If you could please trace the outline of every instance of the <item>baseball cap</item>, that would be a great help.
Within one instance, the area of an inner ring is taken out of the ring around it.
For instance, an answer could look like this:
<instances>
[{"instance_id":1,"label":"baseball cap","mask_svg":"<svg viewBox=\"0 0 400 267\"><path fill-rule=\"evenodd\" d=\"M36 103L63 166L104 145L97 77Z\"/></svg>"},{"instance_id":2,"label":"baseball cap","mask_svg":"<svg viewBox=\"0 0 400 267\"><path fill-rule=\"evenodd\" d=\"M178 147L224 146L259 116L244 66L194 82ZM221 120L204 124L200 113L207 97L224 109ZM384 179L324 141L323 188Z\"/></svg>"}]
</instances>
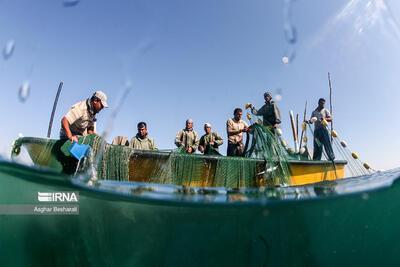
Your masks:
<instances>
[{"instance_id":1,"label":"baseball cap","mask_svg":"<svg viewBox=\"0 0 400 267\"><path fill-rule=\"evenodd\" d=\"M107 97L105 93L101 91L96 91L93 95L93 97L95 97L101 100L102 105L107 108L108 108L107 99Z\"/></svg>"}]
</instances>

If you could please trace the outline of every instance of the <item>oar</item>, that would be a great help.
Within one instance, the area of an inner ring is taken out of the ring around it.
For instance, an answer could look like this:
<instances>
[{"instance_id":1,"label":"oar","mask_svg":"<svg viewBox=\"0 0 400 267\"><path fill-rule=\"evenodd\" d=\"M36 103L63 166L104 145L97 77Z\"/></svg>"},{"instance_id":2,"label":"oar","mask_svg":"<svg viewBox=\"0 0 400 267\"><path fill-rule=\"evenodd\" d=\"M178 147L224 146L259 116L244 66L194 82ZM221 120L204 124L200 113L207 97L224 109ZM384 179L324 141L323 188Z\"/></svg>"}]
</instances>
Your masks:
<instances>
[{"instance_id":1,"label":"oar","mask_svg":"<svg viewBox=\"0 0 400 267\"><path fill-rule=\"evenodd\" d=\"M51 115L50 119L49 126L47 134L47 138L50 138L52 126L55 112L58 101L59 96L63 85L63 82L60 82L57 93L55 98Z\"/></svg>"}]
</instances>

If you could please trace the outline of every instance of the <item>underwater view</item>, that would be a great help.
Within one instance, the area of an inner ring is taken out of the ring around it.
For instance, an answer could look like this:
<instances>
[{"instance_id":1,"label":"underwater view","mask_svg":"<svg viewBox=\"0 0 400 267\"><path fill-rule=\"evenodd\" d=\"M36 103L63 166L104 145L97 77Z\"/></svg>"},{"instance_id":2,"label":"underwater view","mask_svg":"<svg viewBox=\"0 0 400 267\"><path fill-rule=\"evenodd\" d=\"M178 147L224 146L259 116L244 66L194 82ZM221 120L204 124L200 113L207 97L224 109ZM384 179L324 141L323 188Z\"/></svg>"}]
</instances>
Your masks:
<instances>
[{"instance_id":1,"label":"underwater view","mask_svg":"<svg viewBox=\"0 0 400 267\"><path fill-rule=\"evenodd\" d=\"M0 135L0 258L2 266L356 266L398 266L400 207L397 202L400 172L397 107L400 61L400 2L392 0L339 0L327 3L315 0L247 1L234 0L202 1L161 0L99 1L90 0L24 1L0 0L0 22L3 28L0 38L0 64L2 124Z\"/></svg>"}]
</instances>

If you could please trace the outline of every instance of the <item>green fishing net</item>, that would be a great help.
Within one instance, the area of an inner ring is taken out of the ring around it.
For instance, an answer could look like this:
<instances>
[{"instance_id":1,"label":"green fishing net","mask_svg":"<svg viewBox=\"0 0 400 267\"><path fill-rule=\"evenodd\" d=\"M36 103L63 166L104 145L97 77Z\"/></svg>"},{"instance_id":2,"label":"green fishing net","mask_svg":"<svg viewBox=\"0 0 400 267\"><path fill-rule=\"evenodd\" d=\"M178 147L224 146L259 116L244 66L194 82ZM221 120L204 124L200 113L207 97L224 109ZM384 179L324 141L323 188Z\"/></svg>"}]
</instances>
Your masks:
<instances>
[{"instance_id":1,"label":"green fishing net","mask_svg":"<svg viewBox=\"0 0 400 267\"><path fill-rule=\"evenodd\" d=\"M79 143L88 144L91 148L88 156L80 161L76 160L69 152L70 141L26 137L18 139L15 143L13 149L13 155L18 154L20 145L26 146L30 157L36 165L54 168L71 175L83 174L88 175L94 175L99 179L106 180L129 181L190 186L227 187L231 188L281 185L289 184L290 177L288 164L285 152L277 137L263 125L253 123L247 150L242 157L231 157L223 156L212 149L210 155L192 154L186 153L182 147L170 152L149 151L135 150L126 146L119 146L108 144L100 137L96 135L90 135L79 138Z\"/></svg>"}]
</instances>

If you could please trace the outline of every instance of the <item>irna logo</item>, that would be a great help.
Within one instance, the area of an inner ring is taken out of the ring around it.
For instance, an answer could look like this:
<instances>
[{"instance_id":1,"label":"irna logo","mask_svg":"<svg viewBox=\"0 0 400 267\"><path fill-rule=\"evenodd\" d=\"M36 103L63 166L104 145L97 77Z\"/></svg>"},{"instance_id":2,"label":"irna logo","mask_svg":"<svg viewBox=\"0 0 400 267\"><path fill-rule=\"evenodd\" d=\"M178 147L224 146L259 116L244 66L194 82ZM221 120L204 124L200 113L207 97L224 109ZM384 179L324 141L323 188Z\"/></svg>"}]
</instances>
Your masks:
<instances>
[{"instance_id":1,"label":"irna logo","mask_svg":"<svg viewBox=\"0 0 400 267\"><path fill-rule=\"evenodd\" d=\"M78 202L79 194L79 192L38 192L38 201L41 202Z\"/></svg>"}]
</instances>

